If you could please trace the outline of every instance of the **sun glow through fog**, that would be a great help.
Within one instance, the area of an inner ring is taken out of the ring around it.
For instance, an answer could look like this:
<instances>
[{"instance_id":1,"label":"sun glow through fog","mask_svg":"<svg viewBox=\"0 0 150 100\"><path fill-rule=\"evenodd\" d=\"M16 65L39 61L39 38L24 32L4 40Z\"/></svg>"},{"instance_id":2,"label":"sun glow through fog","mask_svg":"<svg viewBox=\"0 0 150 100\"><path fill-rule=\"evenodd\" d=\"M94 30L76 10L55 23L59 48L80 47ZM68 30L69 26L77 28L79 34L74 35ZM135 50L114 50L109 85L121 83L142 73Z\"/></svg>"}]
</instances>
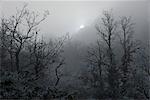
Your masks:
<instances>
[{"instance_id":1,"label":"sun glow through fog","mask_svg":"<svg viewBox=\"0 0 150 100\"><path fill-rule=\"evenodd\" d=\"M84 25L80 25L80 29L83 29L85 26Z\"/></svg>"}]
</instances>

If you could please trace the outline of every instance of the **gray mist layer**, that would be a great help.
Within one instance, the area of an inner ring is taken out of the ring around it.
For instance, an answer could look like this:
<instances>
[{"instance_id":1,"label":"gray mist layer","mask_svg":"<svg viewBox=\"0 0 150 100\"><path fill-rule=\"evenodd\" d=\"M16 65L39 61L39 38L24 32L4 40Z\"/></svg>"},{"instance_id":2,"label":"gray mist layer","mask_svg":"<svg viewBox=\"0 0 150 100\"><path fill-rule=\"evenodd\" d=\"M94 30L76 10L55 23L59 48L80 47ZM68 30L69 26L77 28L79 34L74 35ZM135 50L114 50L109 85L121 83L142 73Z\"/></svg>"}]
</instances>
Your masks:
<instances>
[{"instance_id":1,"label":"gray mist layer","mask_svg":"<svg viewBox=\"0 0 150 100\"><path fill-rule=\"evenodd\" d=\"M97 20L101 15L102 11L105 10L113 9L114 16L132 16L133 20L135 24L135 37L140 40L141 40L145 43L147 43L149 39L150 25L150 4L148 1L142 2L136 2L130 1L132 2L128 2L122 1L124 2L28 2L29 6L29 10L30 9L37 11L41 13L44 10L49 10L50 14L46 20L46 21L41 24L40 26L41 36L42 34L45 38L45 39L58 37L63 35L68 32L69 32L71 36L71 40L69 41L65 47L65 51L64 53L66 60L65 71L68 72L74 72L72 73L67 73L71 76L75 76L80 73L81 69L86 67L85 66L83 62L84 60L84 56L87 46L94 42L97 38L97 32L95 28L95 24ZM3 2L1 3L1 7L2 11L1 16L7 16L12 14L16 9L16 7L20 7L22 6L22 2L12 2L8 1L10 2ZM84 28L80 29L80 25L84 25Z\"/></svg>"}]
</instances>

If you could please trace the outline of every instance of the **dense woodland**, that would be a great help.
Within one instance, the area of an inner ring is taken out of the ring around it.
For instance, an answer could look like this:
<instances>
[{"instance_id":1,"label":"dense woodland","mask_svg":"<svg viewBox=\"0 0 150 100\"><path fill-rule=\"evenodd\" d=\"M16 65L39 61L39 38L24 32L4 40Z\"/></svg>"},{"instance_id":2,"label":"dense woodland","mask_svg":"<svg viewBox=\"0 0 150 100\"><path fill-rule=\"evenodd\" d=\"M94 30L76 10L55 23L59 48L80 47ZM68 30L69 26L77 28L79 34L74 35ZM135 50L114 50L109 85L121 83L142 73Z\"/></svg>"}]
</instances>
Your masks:
<instances>
[{"instance_id":1,"label":"dense woodland","mask_svg":"<svg viewBox=\"0 0 150 100\"><path fill-rule=\"evenodd\" d=\"M124 17L115 18L112 11L104 11L95 25L97 32L92 34L97 34L97 39L94 44L88 46L86 50L86 54L82 56L84 56L84 60L80 59L87 65L86 70L82 70L82 72L77 79L80 85L78 86L66 86L65 83L60 82L60 80L63 80L61 70L66 65L65 58L63 55L64 51L64 47L69 39L70 39L69 34L65 34L65 35L55 39L51 38L47 41L42 37L40 29L38 26L44 21L46 22L47 15L48 17L50 12L46 11L42 16L28 9L27 5L25 5L20 9L19 9L11 16L7 18L2 17L0 25L0 39L1 37L0 46L0 99L15 99L19 98L26 99L66 99L70 100L83 99L92 99L109 100L113 99L115 100L119 99L124 100L132 99L139 100L146 100L150 99L150 77L149 44L145 44L141 41L134 38L134 23L131 17L122 16Z\"/></svg>"}]
</instances>

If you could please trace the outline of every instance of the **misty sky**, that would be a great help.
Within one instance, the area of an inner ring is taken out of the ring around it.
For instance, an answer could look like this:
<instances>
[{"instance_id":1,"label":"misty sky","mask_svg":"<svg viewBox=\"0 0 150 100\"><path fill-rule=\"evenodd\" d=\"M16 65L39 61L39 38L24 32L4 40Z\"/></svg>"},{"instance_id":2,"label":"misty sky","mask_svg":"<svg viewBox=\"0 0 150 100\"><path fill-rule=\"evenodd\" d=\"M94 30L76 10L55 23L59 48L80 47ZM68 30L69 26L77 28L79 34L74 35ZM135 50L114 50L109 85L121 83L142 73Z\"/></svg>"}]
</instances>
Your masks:
<instances>
[{"instance_id":1,"label":"misty sky","mask_svg":"<svg viewBox=\"0 0 150 100\"><path fill-rule=\"evenodd\" d=\"M148 18L149 11L148 13L149 2L144 0L144 1L139 0L137 1L123 1L121 0L121 2L117 1L105 1L107 2L101 1L80 1L76 2L72 1L72 2L67 1L59 2L46 1L42 2L43 1L37 1L27 2L28 4L28 8L32 10L37 11L42 14L43 10L49 10L50 14L48 17L40 26L41 33L46 37L59 36L64 34L67 32L71 33L70 34L79 36L79 34L86 34L86 35L88 39L88 35L92 34L97 31L95 31L94 23L95 23L98 16L101 16L102 11L105 10L113 9L114 15L117 16L132 16L134 20L133 20L136 24L135 30L136 32L136 36L137 36L144 40L148 40L148 27L149 23L148 20L149 16ZM2 11L1 15L6 16L14 14L16 7L21 8L23 4L23 2L9 1L5 2L1 2L1 9ZM82 33L80 27L82 25L86 26L82 29Z\"/></svg>"},{"instance_id":2,"label":"misty sky","mask_svg":"<svg viewBox=\"0 0 150 100\"><path fill-rule=\"evenodd\" d=\"M44 0L43 2L41 1L33 1L27 2L28 4L28 8L31 10L38 11L41 15L45 10L49 10L50 14L45 21L41 23L42 24L38 27L40 28L40 32L46 39L51 38L58 36L61 36L68 32L70 33L72 38L71 43L70 45L69 42L65 50L65 55L66 61L65 70L69 72L79 73L81 71L77 68L81 69L81 66L85 66L81 63L84 62L80 59L80 55L84 54L83 53L78 51L84 49L85 44L89 45L89 43L96 41L97 37L97 32L95 29L95 24L98 18L102 16L102 14L101 16L103 10L108 10L113 9L114 15L117 20L119 18L117 17L126 16L132 16L133 20L133 21L136 25L135 26L135 35L136 37L144 42L148 41L150 37L149 33L150 31L150 3L148 0L126 1L122 0L114 1L112 0L108 1L84 1L86 0L76 2L74 1L71 2L67 1L59 2L49 1L49 2ZM23 5L23 2L13 1L14 2L8 1L6 2L1 2L1 6L0 8L1 12L1 16L7 17L15 13L16 7L20 9ZM84 28L80 28L83 24ZM73 46L72 43L77 43Z\"/></svg>"}]
</instances>

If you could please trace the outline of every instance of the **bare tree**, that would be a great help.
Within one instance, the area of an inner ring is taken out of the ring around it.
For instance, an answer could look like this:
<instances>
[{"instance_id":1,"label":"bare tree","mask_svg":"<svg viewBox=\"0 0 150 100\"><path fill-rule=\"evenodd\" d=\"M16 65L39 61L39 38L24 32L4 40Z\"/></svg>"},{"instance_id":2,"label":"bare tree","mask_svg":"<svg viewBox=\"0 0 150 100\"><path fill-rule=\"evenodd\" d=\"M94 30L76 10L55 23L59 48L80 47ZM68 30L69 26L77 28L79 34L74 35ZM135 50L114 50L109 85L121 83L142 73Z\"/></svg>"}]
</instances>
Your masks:
<instances>
[{"instance_id":1,"label":"bare tree","mask_svg":"<svg viewBox=\"0 0 150 100\"><path fill-rule=\"evenodd\" d=\"M11 46L6 48L9 48L10 53L12 59L13 53L15 57L15 64L17 68L18 72L19 71L20 65L19 61L20 63L19 56L21 51L22 51L24 44L34 36L34 34L33 34L37 28L38 25L44 20L45 20L45 19L48 14L47 11L44 15L43 18L39 19L39 15L38 15L34 12L29 12L26 7L28 6L26 5L25 4L21 10L17 10L17 13L11 17L11 18L6 21L5 25L9 31L7 35L10 37L10 45L8 46Z\"/></svg>"},{"instance_id":2,"label":"bare tree","mask_svg":"<svg viewBox=\"0 0 150 100\"><path fill-rule=\"evenodd\" d=\"M55 41L51 40L48 42L47 42L42 39L41 40L37 38L38 32L36 32L36 34L32 42L29 42L26 47L27 47L27 51L29 52L29 61L27 65L25 66L33 66L35 71L31 78L33 82L34 81L40 80L45 78L43 77L49 77L53 79L55 77L56 80L52 80L53 86L47 86L48 89L46 94L44 95L46 99L47 97L51 98L52 94L54 96L59 95L59 89L57 89L57 85L58 85L61 78L59 71L59 70L64 64L64 59L61 54L62 54L63 50L63 47L65 43L68 38L69 34L64 35L66 36L61 37ZM51 72L49 73L54 73L54 74L54 76L52 77L44 75L44 76L40 74L46 74L45 70L50 70ZM54 68L54 72L53 71L53 66ZM43 79L42 81L44 81Z\"/></svg>"},{"instance_id":3,"label":"bare tree","mask_svg":"<svg viewBox=\"0 0 150 100\"><path fill-rule=\"evenodd\" d=\"M150 76L150 56L149 52L150 48L150 44L146 45L145 47L141 48L140 48L139 52L140 56L142 59L141 58L142 62L142 67L141 67L143 70L147 75L148 76Z\"/></svg>"},{"instance_id":4,"label":"bare tree","mask_svg":"<svg viewBox=\"0 0 150 100\"><path fill-rule=\"evenodd\" d=\"M108 80L109 88L108 90L110 94L108 95L113 98L118 98L119 96L119 72L117 67L115 63L115 56L114 58L115 54L113 52L113 42L115 35L117 26L117 22L115 21L111 11L110 12L108 11L104 11L103 13L104 17L102 19L102 24L98 23L96 27L96 28L98 32L98 33L103 40L107 47L106 48L106 55L108 59L107 66L108 64Z\"/></svg>"},{"instance_id":5,"label":"bare tree","mask_svg":"<svg viewBox=\"0 0 150 100\"><path fill-rule=\"evenodd\" d=\"M150 58L149 51L149 44L147 45L142 44L145 46L139 46L141 47L139 51L138 49L138 54L137 59L139 59L137 62L138 66L137 64L138 68L137 66L137 72L135 76L135 86L137 87L135 87L139 94L145 99L149 100L150 98L150 83L149 85L150 81L150 63L149 56Z\"/></svg>"},{"instance_id":6,"label":"bare tree","mask_svg":"<svg viewBox=\"0 0 150 100\"><path fill-rule=\"evenodd\" d=\"M89 47L87 52L86 61L87 62L89 67L90 67L90 70L89 70L92 76L91 79L89 76L88 79L89 80L91 81L91 86L94 88L99 88L100 91L103 91L103 92L100 93L104 93L104 81L104 77L102 73L104 73L104 66L106 65L105 62L105 55L103 49L104 49L102 44L101 44L99 40L96 42L96 45ZM103 97L104 95L99 93L99 95L102 99L102 95Z\"/></svg>"},{"instance_id":7,"label":"bare tree","mask_svg":"<svg viewBox=\"0 0 150 100\"><path fill-rule=\"evenodd\" d=\"M122 79L121 77L122 85L122 92L120 93L124 96L125 95L130 91L128 91L131 85L132 84L128 82L130 82L134 69L133 71L133 62L135 62L134 58L136 53L139 48L139 41L135 41L133 38L134 29L133 25L135 24L131 22L131 17L122 17L120 21L121 30L120 33L119 37L121 46L122 46L123 51L123 55L121 60L122 64L121 70L122 74Z\"/></svg>"},{"instance_id":8,"label":"bare tree","mask_svg":"<svg viewBox=\"0 0 150 100\"><path fill-rule=\"evenodd\" d=\"M7 29L4 24L4 19L1 19L0 33L0 63L1 67L4 65L4 60L6 56L6 50L5 46L6 38L6 33ZM2 69L3 68L1 68L1 69Z\"/></svg>"},{"instance_id":9,"label":"bare tree","mask_svg":"<svg viewBox=\"0 0 150 100\"><path fill-rule=\"evenodd\" d=\"M58 86L61 79L61 74L60 70L66 61L62 55L63 51L63 45L64 47L66 41L69 37L69 33L55 40L45 41L43 37L42 38L38 36L39 34L38 26L41 22L45 20L49 12L45 12L45 13L42 17L34 12L32 12L27 9L27 5L23 5L25 6L21 10L17 10L17 12L15 15L8 19L4 18L3 22L1 26L1 34L2 32L1 38L3 38L3 40L4 45L3 45L9 53L11 62L11 67L17 67L15 71L16 72L2 72L4 73L0 84L2 85L1 89L2 93L1 97L7 97L9 98L22 96L21 97L33 98L36 97L43 98L45 94L46 94L51 97L52 95L56 97L56 96L60 97L64 95L62 90L61 92L57 87ZM48 77L56 80L52 80L53 85L49 84L49 81L45 81L44 79L46 78ZM49 74L47 70L54 71L49 73L53 73L53 77L47 75L49 75ZM51 90L51 93L48 93L49 89ZM10 79L5 78L10 76ZM7 39L5 43L4 39ZM0 49L4 49L3 47ZM6 84L7 82L9 86ZM4 67L6 66L5 64Z\"/></svg>"}]
</instances>

